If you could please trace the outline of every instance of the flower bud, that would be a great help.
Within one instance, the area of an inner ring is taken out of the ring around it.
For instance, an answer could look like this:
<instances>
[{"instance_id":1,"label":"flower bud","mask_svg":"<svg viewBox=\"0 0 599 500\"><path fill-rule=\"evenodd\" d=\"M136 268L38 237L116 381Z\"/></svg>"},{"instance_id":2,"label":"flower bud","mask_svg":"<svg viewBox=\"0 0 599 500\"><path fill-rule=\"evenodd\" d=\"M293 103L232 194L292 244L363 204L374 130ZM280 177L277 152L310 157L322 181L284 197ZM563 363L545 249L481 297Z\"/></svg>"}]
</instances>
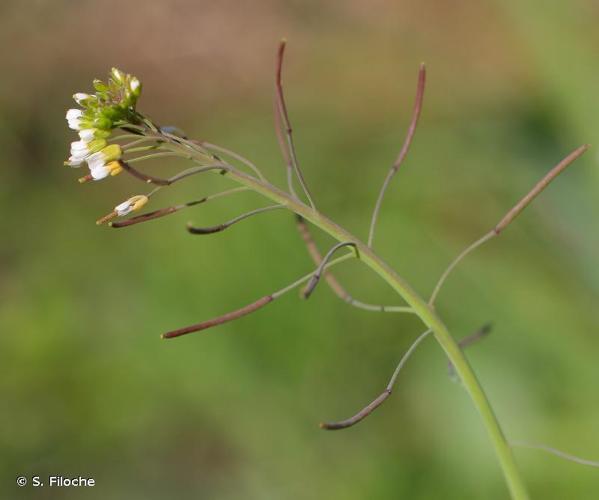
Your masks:
<instances>
[{"instance_id":1,"label":"flower bud","mask_svg":"<svg viewBox=\"0 0 599 500\"><path fill-rule=\"evenodd\" d=\"M137 195L130 198L124 202L116 206L113 211L95 222L99 225L109 221L118 216L124 216L134 211L139 209L145 205L148 201L148 197L144 195Z\"/></svg>"},{"instance_id":2,"label":"flower bud","mask_svg":"<svg viewBox=\"0 0 599 500\"><path fill-rule=\"evenodd\" d=\"M67 121L71 121L72 120L81 118L84 112L80 109L72 108L68 110L67 109L66 117Z\"/></svg>"},{"instance_id":3,"label":"flower bud","mask_svg":"<svg viewBox=\"0 0 599 500\"><path fill-rule=\"evenodd\" d=\"M122 85L125 81L125 73L118 69L114 67L111 70L111 75L114 82L118 85Z\"/></svg>"},{"instance_id":4,"label":"flower bud","mask_svg":"<svg viewBox=\"0 0 599 500\"><path fill-rule=\"evenodd\" d=\"M121 158L122 154L121 147L117 144L110 144L104 148L101 152L105 158L104 161L109 162L117 160Z\"/></svg>"},{"instance_id":5,"label":"flower bud","mask_svg":"<svg viewBox=\"0 0 599 500\"><path fill-rule=\"evenodd\" d=\"M143 195L137 195L130 198L124 202L118 205L114 209L118 216L123 216L128 214L133 211L137 210L144 206L149 200L147 196Z\"/></svg>"},{"instance_id":6,"label":"flower bud","mask_svg":"<svg viewBox=\"0 0 599 500\"><path fill-rule=\"evenodd\" d=\"M80 92L73 95L73 98L77 104L82 106L87 107L94 101L97 99L96 96Z\"/></svg>"},{"instance_id":7,"label":"flower bud","mask_svg":"<svg viewBox=\"0 0 599 500\"><path fill-rule=\"evenodd\" d=\"M123 111L117 106L109 106L102 108L101 113L102 117L111 121L111 123L117 121L123 117Z\"/></svg>"},{"instance_id":8,"label":"flower bud","mask_svg":"<svg viewBox=\"0 0 599 500\"><path fill-rule=\"evenodd\" d=\"M137 77L132 77L129 83L129 90L134 99L134 101L138 99L141 94L141 83Z\"/></svg>"},{"instance_id":9,"label":"flower bud","mask_svg":"<svg viewBox=\"0 0 599 500\"><path fill-rule=\"evenodd\" d=\"M103 130L111 130L113 124L112 120L104 116L96 116L93 120L93 124L94 128L97 128Z\"/></svg>"},{"instance_id":10,"label":"flower bud","mask_svg":"<svg viewBox=\"0 0 599 500\"><path fill-rule=\"evenodd\" d=\"M98 79L94 79L93 82L93 86L94 88L97 92L97 96L102 97L106 97L107 94L109 90L109 88L105 83Z\"/></svg>"}]
</instances>

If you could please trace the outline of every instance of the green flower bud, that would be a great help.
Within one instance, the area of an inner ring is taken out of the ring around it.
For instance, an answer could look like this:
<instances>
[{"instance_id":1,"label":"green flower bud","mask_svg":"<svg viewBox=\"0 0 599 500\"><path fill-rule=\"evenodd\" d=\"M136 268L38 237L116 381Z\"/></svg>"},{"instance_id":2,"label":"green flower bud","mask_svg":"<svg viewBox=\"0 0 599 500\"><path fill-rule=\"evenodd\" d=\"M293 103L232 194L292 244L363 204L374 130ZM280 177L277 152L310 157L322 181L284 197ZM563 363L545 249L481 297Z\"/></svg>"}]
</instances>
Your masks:
<instances>
[{"instance_id":1,"label":"green flower bud","mask_svg":"<svg viewBox=\"0 0 599 500\"><path fill-rule=\"evenodd\" d=\"M73 95L73 99L75 100L77 104L86 108L97 101L97 97L95 95L91 95L84 93L79 92Z\"/></svg>"},{"instance_id":2,"label":"green flower bud","mask_svg":"<svg viewBox=\"0 0 599 500\"><path fill-rule=\"evenodd\" d=\"M123 115L123 111L116 106L110 106L104 107L99 111L101 116L110 120L113 122L117 121L121 119Z\"/></svg>"},{"instance_id":3,"label":"green flower bud","mask_svg":"<svg viewBox=\"0 0 599 500\"><path fill-rule=\"evenodd\" d=\"M114 82L119 86L125 83L126 74L120 70L114 67L111 70L111 75Z\"/></svg>"},{"instance_id":4,"label":"green flower bud","mask_svg":"<svg viewBox=\"0 0 599 500\"><path fill-rule=\"evenodd\" d=\"M112 120L106 117L102 116L96 116L93 120L93 128L96 128L101 130L105 130L107 131L112 129L113 124Z\"/></svg>"},{"instance_id":5,"label":"green flower bud","mask_svg":"<svg viewBox=\"0 0 599 500\"><path fill-rule=\"evenodd\" d=\"M93 86L98 93L105 94L108 92L108 87L105 83L98 79L94 79L93 82Z\"/></svg>"},{"instance_id":6,"label":"green flower bud","mask_svg":"<svg viewBox=\"0 0 599 500\"><path fill-rule=\"evenodd\" d=\"M111 144L102 149L102 156L106 164L112 161L115 161L121 158L122 154L121 147L117 144Z\"/></svg>"}]
</instances>

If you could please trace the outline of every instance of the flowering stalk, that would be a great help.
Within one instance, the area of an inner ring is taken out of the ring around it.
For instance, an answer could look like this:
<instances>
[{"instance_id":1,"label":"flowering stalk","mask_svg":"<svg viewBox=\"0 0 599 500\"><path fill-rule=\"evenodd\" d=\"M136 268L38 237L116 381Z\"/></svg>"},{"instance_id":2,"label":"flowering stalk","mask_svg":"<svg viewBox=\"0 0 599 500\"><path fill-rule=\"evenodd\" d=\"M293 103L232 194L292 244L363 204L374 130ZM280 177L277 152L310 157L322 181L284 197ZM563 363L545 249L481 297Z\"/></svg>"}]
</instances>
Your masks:
<instances>
[{"instance_id":1,"label":"flowering stalk","mask_svg":"<svg viewBox=\"0 0 599 500\"><path fill-rule=\"evenodd\" d=\"M276 292L265 296L246 306L216 318L166 333L163 338L171 338L217 326L258 310L305 282L310 281L304 295L309 295L326 269L351 258L358 259L391 286L406 303L405 309L417 314L428 330L419 337L406 356L412 353L418 342L431 332L442 347L479 413L493 445L512 498L522 500L529 498L519 473L512 452L489 402L459 343L454 339L434 308L434 300L447 275L466 254L491 237L484 237L461 254L442 276L430 300L426 300L374 252L371 245L378 213L386 187L407 154L421 110L425 73L421 66L414 113L406 141L384 184L376 204L367 244L317 210L299 169L280 79L284 42L278 51L276 84L277 94L277 117L285 130L287 147L283 148L289 172L295 174L309 202L305 204L295 195L291 181L288 193L268 182L257 167L243 157L218 146L188 139L173 128L161 127L135 109L142 86L136 78L113 68L110 83L95 82L96 94L75 94L75 100L85 109L68 111L67 118L70 127L79 131L81 142L73 143L68 164L75 167L87 161L92 181L125 171L143 182L157 185L154 190L145 195L136 195L119 204L97 223L107 222L118 216L125 216L144 206L157 191L189 177L209 173L216 173L246 189L254 191L275 204L265 209L258 209L216 227L221 230L246 217L274 209L284 208L295 214L302 224L311 223L338 242L324 258L318 258L317 269ZM585 151L588 146L581 146L562 161L506 214L492 231L493 236L498 234L560 173ZM168 179L151 176L129 165L134 162L163 158L168 156L184 158L196 165ZM145 138L153 145L140 147L153 153L130 158L131 153L142 151L137 147L125 148L108 142L113 129ZM198 205L200 201L162 209L131 218L128 223L112 223L113 227L123 227L165 216L187 206ZM385 392L350 421L358 421L369 414L387 398L406 357L398 366ZM217 156L217 152L229 156L251 170L251 175ZM332 253L343 246L351 246L353 251L331 261ZM202 228L190 232L216 232ZM382 307L363 304L365 309Z\"/></svg>"}]
</instances>

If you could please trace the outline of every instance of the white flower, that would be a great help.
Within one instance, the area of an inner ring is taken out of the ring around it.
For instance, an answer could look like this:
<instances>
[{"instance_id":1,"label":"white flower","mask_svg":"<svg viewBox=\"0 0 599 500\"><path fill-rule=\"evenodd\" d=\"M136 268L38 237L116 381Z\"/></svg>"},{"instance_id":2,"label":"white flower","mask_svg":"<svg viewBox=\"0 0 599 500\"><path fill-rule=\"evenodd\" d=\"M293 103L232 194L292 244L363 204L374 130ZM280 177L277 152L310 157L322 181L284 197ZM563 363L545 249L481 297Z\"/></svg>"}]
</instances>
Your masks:
<instances>
[{"instance_id":1,"label":"white flower","mask_svg":"<svg viewBox=\"0 0 599 500\"><path fill-rule=\"evenodd\" d=\"M89 145L89 143L85 141L76 141L71 143L71 154L77 154L78 152L82 152L86 154L88 153Z\"/></svg>"},{"instance_id":2,"label":"white flower","mask_svg":"<svg viewBox=\"0 0 599 500\"><path fill-rule=\"evenodd\" d=\"M81 117L83 113L84 112L80 109L72 108L67 111L66 116L66 120L70 120Z\"/></svg>"},{"instance_id":3,"label":"white flower","mask_svg":"<svg viewBox=\"0 0 599 500\"><path fill-rule=\"evenodd\" d=\"M121 165L118 161L112 161L106 164L90 166L90 174L93 180L100 180L109 176L114 176L121 172L123 169Z\"/></svg>"},{"instance_id":4,"label":"white flower","mask_svg":"<svg viewBox=\"0 0 599 500\"><path fill-rule=\"evenodd\" d=\"M144 206L149 200L147 196L143 195L137 195L130 198L124 202L116 206L113 211L101 218L95 222L99 225L109 221L118 216L124 216Z\"/></svg>"},{"instance_id":5,"label":"white flower","mask_svg":"<svg viewBox=\"0 0 599 500\"><path fill-rule=\"evenodd\" d=\"M70 166L78 166L90 156L106 147L106 140L102 139L95 139L88 142L82 140L71 143L70 158L66 163Z\"/></svg>"},{"instance_id":6,"label":"white flower","mask_svg":"<svg viewBox=\"0 0 599 500\"><path fill-rule=\"evenodd\" d=\"M95 137L95 132L96 134L97 129L91 128L89 129L84 129L79 131L79 134L81 141L88 142L92 141Z\"/></svg>"},{"instance_id":7,"label":"white flower","mask_svg":"<svg viewBox=\"0 0 599 500\"><path fill-rule=\"evenodd\" d=\"M91 171L92 169L103 166L105 163L104 159L100 151L91 155L90 156L87 160L88 165Z\"/></svg>"},{"instance_id":8,"label":"white flower","mask_svg":"<svg viewBox=\"0 0 599 500\"><path fill-rule=\"evenodd\" d=\"M124 216L128 214L133 211L137 210L143 206L148 202L148 197L144 195L137 195L130 198L124 202L116 206L114 210L118 216Z\"/></svg>"},{"instance_id":9,"label":"white flower","mask_svg":"<svg viewBox=\"0 0 599 500\"><path fill-rule=\"evenodd\" d=\"M102 150L95 152L88 157L86 159L90 170L91 176L94 180L99 180L111 175L116 175L123 169L118 162L123 152L118 144L112 144L103 148Z\"/></svg>"},{"instance_id":10,"label":"white flower","mask_svg":"<svg viewBox=\"0 0 599 500\"><path fill-rule=\"evenodd\" d=\"M71 155L66 163L70 166L80 166L85 160L88 155L87 151L83 150L75 149L74 145L78 143L72 143L71 148Z\"/></svg>"},{"instance_id":11,"label":"white flower","mask_svg":"<svg viewBox=\"0 0 599 500\"><path fill-rule=\"evenodd\" d=\"M80 140L86 142L90 142L96 139L107 139L110 135L110 131L105 130L101 130L97 128L86 128L79 131Z\"/></svg>"},{"instance_id":12,"label":"white flower","mask_svg":"<svg viewBox=\"0 0 599 500\"><path fill-rule=\"evenodd\" d=\"M140 86L140 82L138 78L134 77L132 77L129 86L130 86L130 90L134 93L138 90Z\"/></svg>"},{"instance_id":13,"label":"white flower","mask_svg":"<svg viewBox=\"0 0 599 500\"><path fill-rule=\"evenodd\" d=\"M83 111L79 109L72 108L67 111L66 115L66 119L68 123L69 128L76 130L80 130L85 127L82 126Z\"/></svg>"}]
</instances>

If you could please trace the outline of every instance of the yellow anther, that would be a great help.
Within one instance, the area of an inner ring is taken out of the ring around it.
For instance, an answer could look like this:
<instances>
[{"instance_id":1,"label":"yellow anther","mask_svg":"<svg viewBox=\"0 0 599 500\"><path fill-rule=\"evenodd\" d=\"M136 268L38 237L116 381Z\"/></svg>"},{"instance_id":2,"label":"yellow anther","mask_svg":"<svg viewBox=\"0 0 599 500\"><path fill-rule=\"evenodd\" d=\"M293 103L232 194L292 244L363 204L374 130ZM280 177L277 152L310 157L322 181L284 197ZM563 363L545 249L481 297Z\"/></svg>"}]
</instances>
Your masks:
<instances>
[{"instance_id":1,"label":"yellow anther","mask_svg":"<svg viewBox=\"0 0 599 500\"><path fill-rule=\"evenodd\" d=\"M110 175L113 176L117 175L123 171L123 169L119 161L111 161L105 166L108 170Z\"/></svg>"}]
</instances>

